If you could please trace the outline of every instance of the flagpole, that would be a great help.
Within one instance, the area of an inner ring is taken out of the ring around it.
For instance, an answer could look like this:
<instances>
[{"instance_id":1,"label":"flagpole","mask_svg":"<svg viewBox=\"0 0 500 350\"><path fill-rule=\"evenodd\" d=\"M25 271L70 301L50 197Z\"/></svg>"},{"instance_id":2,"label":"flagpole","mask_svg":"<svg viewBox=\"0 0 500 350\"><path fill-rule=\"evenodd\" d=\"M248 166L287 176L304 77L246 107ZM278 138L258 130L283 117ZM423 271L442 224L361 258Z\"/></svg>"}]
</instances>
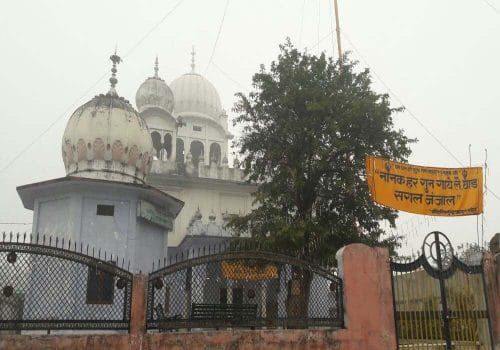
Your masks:
<instances>
[{"instance_id":1,"label":"flagpole","mask_svg":"<svg viewBox=\"0 0 500 350\"><path fill-rule=\"evenodd\" d=\"M338 5L337 0L334 0L335 15L336 23L337 44L338 48L338 55L340 64L342 65L342 50L341 46L340 29L339 22Z\"/></svg>"}]
</instances>

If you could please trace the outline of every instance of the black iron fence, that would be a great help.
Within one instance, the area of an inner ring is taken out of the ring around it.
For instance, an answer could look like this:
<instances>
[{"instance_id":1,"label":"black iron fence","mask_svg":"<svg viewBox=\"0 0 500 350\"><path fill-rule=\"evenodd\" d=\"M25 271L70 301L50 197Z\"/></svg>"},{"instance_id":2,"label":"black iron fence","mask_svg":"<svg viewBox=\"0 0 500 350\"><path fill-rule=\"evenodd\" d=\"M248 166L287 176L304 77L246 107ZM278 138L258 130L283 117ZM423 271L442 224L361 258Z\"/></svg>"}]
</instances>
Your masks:
<instances>
[{"instance_id":1,"label":"black iron fence","mask_svg":"<svg viewBox=\"0 0 500 350\"><path fill-rule=\"evenodd\" d=\"M296 258L272 252L249 250L236 251L225 245L219 245L207 250L187 251L173 260L171 264L149 274L147 314L147 328L163 331L182 329L190 330L212 328L259 327L274 328L272 327L301 328L322 326L331 327L340 327L343 323L342 296L342 282L331 269L326 269Z\"/></svg>"},{"instance_id":2,"label":"black iron fence","mask_svg":"<svg viewBox=\"0 0 500 350\"><path fill-rule=\"evenodd\" d=\"M68 240L39 236L3 234L0 244L0 330L67 329L100 329L129 330L132 284L132 274L123 268L124 261L96 250Z\"/></svg>"}]
</instances>

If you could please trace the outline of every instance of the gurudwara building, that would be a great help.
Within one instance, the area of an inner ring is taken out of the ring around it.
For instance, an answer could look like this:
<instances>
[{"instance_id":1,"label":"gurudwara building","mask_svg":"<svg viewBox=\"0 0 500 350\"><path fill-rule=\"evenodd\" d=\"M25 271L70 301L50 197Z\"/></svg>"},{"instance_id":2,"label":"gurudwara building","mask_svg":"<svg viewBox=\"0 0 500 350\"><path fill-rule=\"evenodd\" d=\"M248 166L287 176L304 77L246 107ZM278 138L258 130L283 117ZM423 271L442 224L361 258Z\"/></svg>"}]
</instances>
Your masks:
<instances>
[{"instance_id":1,"label":"gurudwara building","mask_svg":"<svg viewBox=\"0 0 500 350\"><path fill-rule=\"evenodd\" d=\"M205 242L219 241L230 235L223 226L230 215L247 213L251 210L254 186L246 183L237 159L231 168L228 163L228 142L233 137L228 128L228 119L216 89L206 78L196 72L193 53L191 71L173 80L169 85L160 77L157 58L152 75L138 89L135 97L137 110L115 90L117 65L122 60L115 54L110 57L113 63L110 90L105 94L98 95L78 108L69 118L62 140L62 156L66 171L65 177L18 187L18 192L25 208L33 210L33 232L90 244L109 253L129 260L131 271L149 271L152 261L167 259L169 246L173 251Z\"/></svg>"}]
</instances>

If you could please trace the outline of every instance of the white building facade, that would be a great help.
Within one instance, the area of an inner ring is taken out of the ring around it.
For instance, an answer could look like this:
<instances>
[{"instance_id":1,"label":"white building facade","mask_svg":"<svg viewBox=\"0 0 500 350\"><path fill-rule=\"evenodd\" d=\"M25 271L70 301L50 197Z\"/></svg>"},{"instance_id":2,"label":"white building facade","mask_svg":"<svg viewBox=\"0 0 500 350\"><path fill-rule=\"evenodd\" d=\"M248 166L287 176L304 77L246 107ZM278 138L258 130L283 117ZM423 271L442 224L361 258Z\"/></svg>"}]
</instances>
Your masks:
<instances>
[{"instance_id":1,"label":"white building facade","mask_svg":"<svg viewBox=\"0 0 500 350\"><path fill-rule=\"evenodd\" d=\"M197 213L201 213L205 225L217 223L221 229L217 231L224 235L229 235L222 227L230 214L243 215L249 213L253 205L252 193L256 190L256 186L246 183L237 158L229 167L228 156L228 143L233 137L228 128L228 118L216 89L206 78L196 72L193 53L191 71L175 79L168 85L159 75L158 58L155 63L154 75L141 84L136 94L136 105L140 115L146 122L150 132L154 150L151 172L146 180L149 184L183 201L186 205L175 220L173 230L169 237L169 246L178 246L186 235L192 235L191 226ZM210 231L202 230L200 234L212 235Z\"/></svg>"}]
</instances>

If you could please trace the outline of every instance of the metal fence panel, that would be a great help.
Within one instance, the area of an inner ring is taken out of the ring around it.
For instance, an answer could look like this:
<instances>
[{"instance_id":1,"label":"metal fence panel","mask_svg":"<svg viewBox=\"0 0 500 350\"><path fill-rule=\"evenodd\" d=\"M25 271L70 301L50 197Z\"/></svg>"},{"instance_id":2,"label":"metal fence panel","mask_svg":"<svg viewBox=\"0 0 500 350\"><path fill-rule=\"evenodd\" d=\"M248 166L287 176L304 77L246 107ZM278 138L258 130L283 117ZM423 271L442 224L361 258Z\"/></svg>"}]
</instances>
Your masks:
<instances>
[{"instance_id":1,"label":"metal fence panel","mask_svg":"<svg viewBox=\"0 0 500 350\"><path fill-rule=\"evenodd\" d=\"M178 262L149 274L147 322L148 329L170 330L181 329L198 329L230 327L278 327L301 328L315 326L340 327L343 323L342 300L342 281L330 271L312 265L294 258L274 253L253 251L223 252L219 250L219 253L196 257Z\"/></svg>"},{"instance_id":2,"label":"metal fence panel","mask_svg":"<svg viewBox=\"0 0 500 350\"><path fill-rule=\"evenodd\" d=\"M87 255L83 247L70 242L48 240L35 238L34 243L10 242L0 242L0 285L2 289L0 296L0 330L94 329L129 330L132 284L132 274L118 266L118 260L111 256L103 256L104 260Z\"/></svg>"}]
</instances>

